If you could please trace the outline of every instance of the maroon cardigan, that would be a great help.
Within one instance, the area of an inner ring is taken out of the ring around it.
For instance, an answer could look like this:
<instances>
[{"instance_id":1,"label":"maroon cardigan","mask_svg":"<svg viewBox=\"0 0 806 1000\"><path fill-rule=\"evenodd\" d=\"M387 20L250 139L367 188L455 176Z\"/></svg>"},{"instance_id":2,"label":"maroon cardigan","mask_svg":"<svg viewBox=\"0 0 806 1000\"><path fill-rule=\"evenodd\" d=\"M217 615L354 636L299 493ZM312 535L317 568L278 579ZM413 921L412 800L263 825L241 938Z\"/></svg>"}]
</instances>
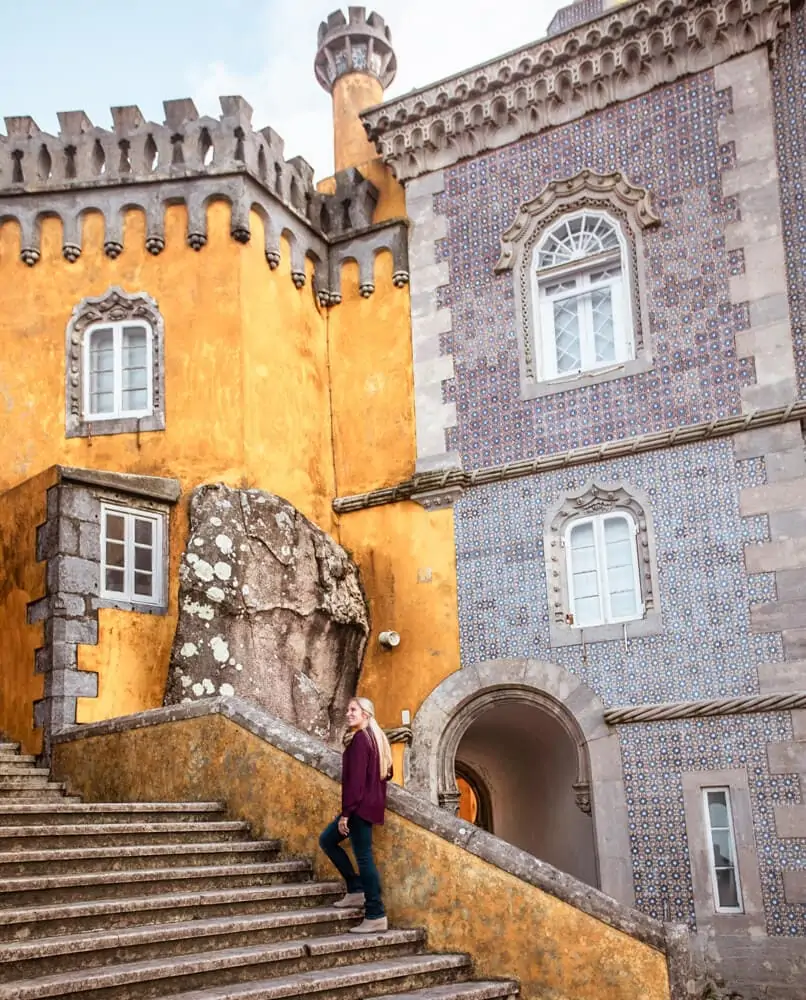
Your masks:
<instances>
[{"instance_id":1,"label":"maroon cardigan","mask_svg":"<svg viewBox=\"0 0 806 1000\"><path fill-rule=\"evenodd\" d=\"M355 814L367 822L377 825L383 824L386 801L387 780L381 780L379 772L380 766L378 751L374 739L367 730L358 730L350 743L343 752L342 769L342 803L341 816L349 817Z\"/></svg>"}]
</instances>

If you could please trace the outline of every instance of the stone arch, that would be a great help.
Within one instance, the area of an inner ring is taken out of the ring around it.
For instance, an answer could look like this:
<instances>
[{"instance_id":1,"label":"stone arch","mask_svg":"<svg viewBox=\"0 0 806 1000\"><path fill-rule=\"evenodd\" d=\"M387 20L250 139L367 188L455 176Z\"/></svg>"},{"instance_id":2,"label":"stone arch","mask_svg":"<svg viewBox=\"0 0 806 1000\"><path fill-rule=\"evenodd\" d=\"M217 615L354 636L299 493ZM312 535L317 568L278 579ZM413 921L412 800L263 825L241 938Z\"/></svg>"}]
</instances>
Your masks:
<instances>
[{"instance_id":1,"label":"stone arch","mask_svg":"<svg viewBox=\"0 0 806 1000\"><path fill-rule=\"evenodd\" d=\"M461 738L475 720L502 699L518 700L538 707L554 716L574 741L578 756L577 802L583 809L589 796L601 890L630 906L634 901L626 799L618 735L604 721L604 703L578 677L553 662L516 657L468 665L446 678L425 700L413 719L408 787L451 809L456 803L455 758Z\"/></svg>"}]
</instances>

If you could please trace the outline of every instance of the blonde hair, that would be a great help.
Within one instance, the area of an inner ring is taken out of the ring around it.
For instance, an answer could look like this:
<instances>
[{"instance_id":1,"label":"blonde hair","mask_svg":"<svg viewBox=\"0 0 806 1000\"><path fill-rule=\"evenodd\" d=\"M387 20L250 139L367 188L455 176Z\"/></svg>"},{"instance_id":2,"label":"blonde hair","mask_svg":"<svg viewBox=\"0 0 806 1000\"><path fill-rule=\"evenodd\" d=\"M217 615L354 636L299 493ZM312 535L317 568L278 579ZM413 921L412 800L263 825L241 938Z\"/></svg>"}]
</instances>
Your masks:
<instances>
[{"instance_id":1,"label":"blonde hair","mask_svg":"<svg viewBox=\"0 0 806 1000\"><path fill-rule=\"evenodd\" d=\"M373 702L369 699L361 697L356 697L350 700L355 702L369 718L367 729L373 739L378 751L380 777L382 781L389 778L393 764L391 746L383 730L375 719L375 708Z\"/></svg>"}]
</instances>

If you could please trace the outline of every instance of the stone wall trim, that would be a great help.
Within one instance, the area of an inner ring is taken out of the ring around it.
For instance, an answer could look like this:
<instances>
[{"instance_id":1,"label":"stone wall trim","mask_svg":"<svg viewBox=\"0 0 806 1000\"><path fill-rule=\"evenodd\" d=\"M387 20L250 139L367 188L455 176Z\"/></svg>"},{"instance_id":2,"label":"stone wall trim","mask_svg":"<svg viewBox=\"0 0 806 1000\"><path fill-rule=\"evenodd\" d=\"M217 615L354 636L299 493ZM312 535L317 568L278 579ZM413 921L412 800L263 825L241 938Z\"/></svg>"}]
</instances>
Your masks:
<instances>
[{"instance_id":1,"label":"stone wall trim","mask_svg":"<svg viewBox=\"0 0 806 1000\"><path fill-rule=\"evenodd\" d=\"M410 479L392 486L361 494L336 498L333 502L334 512L341 514L408 500L416 493L458 487L466 488L530 476L557 469L573 467L715 438L731 436L753 429L778 426L806 418L806 398L779 407L715 419L697 424L680 426L669 430L607 442L603 444L556 453L532 459L467 471L458 468L423 470Z\"/></svg>"}]
</instances>

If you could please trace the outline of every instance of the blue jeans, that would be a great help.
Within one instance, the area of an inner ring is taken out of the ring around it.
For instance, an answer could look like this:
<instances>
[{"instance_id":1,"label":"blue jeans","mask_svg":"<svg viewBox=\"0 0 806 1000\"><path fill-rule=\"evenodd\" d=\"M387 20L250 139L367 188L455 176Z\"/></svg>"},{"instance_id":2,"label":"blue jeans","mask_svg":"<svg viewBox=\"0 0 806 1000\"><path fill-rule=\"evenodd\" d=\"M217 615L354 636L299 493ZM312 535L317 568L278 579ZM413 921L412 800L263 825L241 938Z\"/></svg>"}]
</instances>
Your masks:
<instances>
[{"instance_id":1,"label":"blue jeans","mask_svg":"<svg viewBox=\"0 0 806 1000\"><path fill-rule=\"evenodd\" d=\"M326 827L320 836L319 843L321 848L334 865L346 883L348 893L364 892L365 896L365 915L367 919L376 919L386 916L382 901L379 874L374 860L372 848L372 824L355 815L349 818L349 837L358 868L357 875L348 855L340 845L345 838L338 829L338 817Z\"/></svg>"}]
</instances>

